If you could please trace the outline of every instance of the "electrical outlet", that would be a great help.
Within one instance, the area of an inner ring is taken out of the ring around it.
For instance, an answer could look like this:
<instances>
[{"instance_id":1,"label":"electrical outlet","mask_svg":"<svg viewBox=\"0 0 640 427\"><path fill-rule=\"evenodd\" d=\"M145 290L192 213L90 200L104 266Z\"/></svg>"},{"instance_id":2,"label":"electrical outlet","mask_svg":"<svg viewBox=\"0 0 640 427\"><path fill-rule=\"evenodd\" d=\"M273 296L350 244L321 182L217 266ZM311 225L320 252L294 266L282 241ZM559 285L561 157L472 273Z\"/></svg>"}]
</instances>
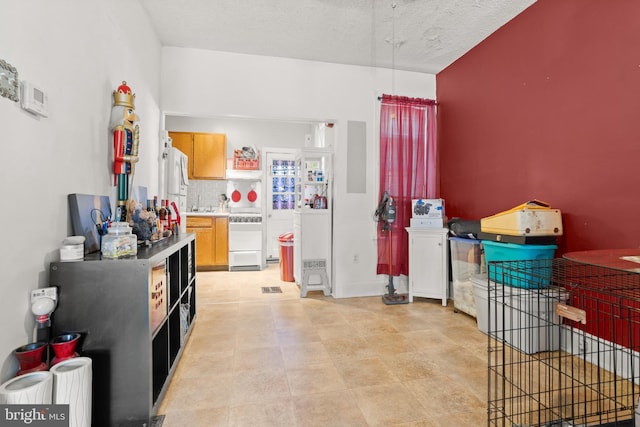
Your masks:
<instances>
[{"instance_id":1,"label":"electrical outlet","mask_svg":"<svg viewBox=\"0 0 640 427\"><path fill-rule=\"evenodd\" d=\"M354 254L353 257L353 263L358 263L359 261L359 254Z\"/></svg>"},{"instance_id":2,"label":"electrical outlet","mask_svg":"<svg viewBox=\"0 0 640 427\"><path fill-rule=\"evenodd\" d=\"M578 352L581 354L585 354L589 352L589 344L586 339L585 337L581 336L579 337L578 346Z\"/></svg>"},{"instance_id":3,"label":"electrical outlet","mask_svg":"<svg viewBox=\"0 0 640 427\"><path fill-rule=\"evenodd\" d=\"M39 298L45 297L53 300L57 300L57 288L55 287L47 287L49 288L44 288L36 289L31 291L31 301L32 303Z\"/></svg>"}]
</instances>

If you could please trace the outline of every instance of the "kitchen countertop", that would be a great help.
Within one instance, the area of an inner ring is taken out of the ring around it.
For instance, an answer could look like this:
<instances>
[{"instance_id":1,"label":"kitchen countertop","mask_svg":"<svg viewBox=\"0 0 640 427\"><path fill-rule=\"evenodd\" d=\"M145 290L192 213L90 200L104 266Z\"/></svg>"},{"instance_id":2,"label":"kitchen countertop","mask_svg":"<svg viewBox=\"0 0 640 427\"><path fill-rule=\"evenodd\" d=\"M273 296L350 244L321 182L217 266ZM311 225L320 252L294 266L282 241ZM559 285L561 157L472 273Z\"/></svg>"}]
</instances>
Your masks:
<instances>
[{"instance_id":1,"label":"kitchen countertop","mask_svg":"<svg viewBox=\"0 0 640 427\"><path fill-rule=\"evenodd\" d=\"M186 216L198 216L219 217L224 217L229 216L229 212L227 211L222 212L214 211L215 212L208 211L210 212L202 211L193 211L191 212L186 212Z\"/></svg>"}]
</instances>

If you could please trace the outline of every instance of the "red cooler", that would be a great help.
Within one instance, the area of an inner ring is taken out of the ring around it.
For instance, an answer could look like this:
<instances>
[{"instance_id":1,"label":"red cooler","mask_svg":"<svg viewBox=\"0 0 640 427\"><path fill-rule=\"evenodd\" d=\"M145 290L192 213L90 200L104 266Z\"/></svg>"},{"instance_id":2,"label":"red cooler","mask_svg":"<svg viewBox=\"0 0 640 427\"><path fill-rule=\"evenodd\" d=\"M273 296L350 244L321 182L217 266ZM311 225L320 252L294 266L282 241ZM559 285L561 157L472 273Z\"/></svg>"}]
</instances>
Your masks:
<instances>
[{"instance_id":1,"label":"red cooler","mask_svg":"<svg viewBox=\"0 0 640 427\"><path fill-rule=\"evenodd\" d=\"M287 282L293 282L295 281L293 273L293 233L284 233L278 237L280 244L280 272L281 280Z\"/></svg>"}]
</instances>

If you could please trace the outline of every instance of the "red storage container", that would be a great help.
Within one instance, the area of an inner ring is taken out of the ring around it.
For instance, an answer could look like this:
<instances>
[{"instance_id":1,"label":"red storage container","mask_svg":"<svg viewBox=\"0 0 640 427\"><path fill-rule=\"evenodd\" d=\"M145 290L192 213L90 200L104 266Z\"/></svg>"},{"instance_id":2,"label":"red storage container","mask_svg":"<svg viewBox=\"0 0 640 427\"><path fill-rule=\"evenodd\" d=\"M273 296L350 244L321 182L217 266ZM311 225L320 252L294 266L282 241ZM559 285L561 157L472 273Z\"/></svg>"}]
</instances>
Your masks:
<instances>
[{"instance_id":1,"label":"red storage container","mask_svg":"<svg viewBox=\"0 0 640 427\"><path fill-rule=\"evenodd\" d=\"M280 244L280 259L279 263L280 267L280 272L281 280L287 282L295 282L293 271L293 243L294 239L293 237L293 233L284 233L278 237Z\"/></svg>"}]
</instances>

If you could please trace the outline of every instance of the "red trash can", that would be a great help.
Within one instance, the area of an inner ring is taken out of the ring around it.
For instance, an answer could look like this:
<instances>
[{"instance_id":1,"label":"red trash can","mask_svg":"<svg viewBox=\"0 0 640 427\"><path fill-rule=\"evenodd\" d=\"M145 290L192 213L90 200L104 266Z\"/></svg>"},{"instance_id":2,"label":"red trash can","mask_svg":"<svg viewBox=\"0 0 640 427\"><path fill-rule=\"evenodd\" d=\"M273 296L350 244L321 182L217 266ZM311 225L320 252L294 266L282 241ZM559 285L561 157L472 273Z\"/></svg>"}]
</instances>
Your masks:
<instances>
[{"instance_id":1,"label":"red trash can","mask_svg":"<svg viewBox=\"0 0 640 427\"><path fill-rule=\"evenodd\" d=\"M278 238L280 245L280 257L279 261L280 269L280 276L282 281L289 282L295 282L293 271L293 233L287 233L281 234Z\"/></svg>"}]
</instances>

